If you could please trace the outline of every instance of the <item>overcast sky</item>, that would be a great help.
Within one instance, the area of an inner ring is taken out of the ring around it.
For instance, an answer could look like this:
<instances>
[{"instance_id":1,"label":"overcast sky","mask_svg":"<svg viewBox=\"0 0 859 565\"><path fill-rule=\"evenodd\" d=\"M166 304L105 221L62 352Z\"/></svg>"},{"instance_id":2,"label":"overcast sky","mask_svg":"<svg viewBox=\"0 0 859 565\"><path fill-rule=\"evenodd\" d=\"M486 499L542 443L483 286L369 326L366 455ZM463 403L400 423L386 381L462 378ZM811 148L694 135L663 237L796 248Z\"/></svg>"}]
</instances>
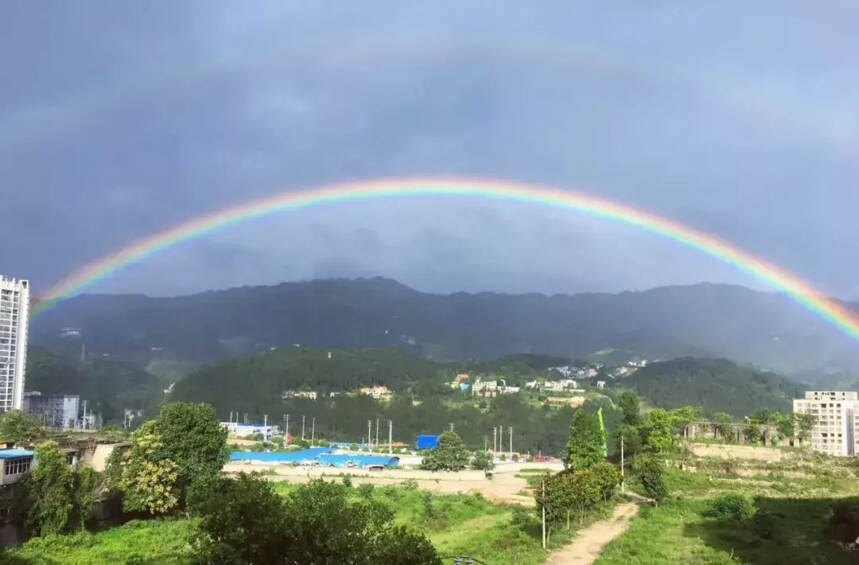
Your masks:
<instances>
[{"instance_id":1,"label":"overcast sky","mask_svg":"<svg viewBox=\"0 0 859 565\"><path fill-rule=\"evenodd\" d=\"M855 2L670 2L633 0L617 2L467 2L148 2L4 2L0 26L0 273L30 278L38 291L79 267L139 238L202 214L251 199L335 181L410 175L467 175L545 183L621 201L713 233L786 268L833 294L859 298L859 40L856 35L859 7ZM268 217L175 246L95 286L91 291L166 294L330 276L388 276L426 291L486 290L526 292L616 291L711 280L761 287L755 280L690 249L630 227L562 211L511 203L423 199L342 204Z\"/></svg>"}]
</instances>

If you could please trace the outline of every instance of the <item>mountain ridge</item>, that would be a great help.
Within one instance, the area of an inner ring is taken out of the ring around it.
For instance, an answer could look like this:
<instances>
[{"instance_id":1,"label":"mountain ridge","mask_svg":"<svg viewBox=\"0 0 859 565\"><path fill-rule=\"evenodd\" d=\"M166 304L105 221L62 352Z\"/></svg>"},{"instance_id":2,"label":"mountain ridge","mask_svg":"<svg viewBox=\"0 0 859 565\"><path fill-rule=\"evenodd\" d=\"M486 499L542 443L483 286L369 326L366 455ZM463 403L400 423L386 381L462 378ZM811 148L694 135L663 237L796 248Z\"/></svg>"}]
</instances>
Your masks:
<instances>
[{"instance_id":1,"label":"mountain ridge","mask_svg":"<svg viewBox=\"0 0 859 565\"><path fill-rule=\"evenodd\" d=\"M541 353L578 358L605 347L630 350L654 359L688 356L724 357L795 375L859 370L859 347L846 336L781 293L757 291L740 286L706 282L616 293L542 294L514 294L490 292L439 294L421 292L391 279L377 277L360 279L328 279L242 287L171 297L97 294L76 296L60 303L33 320L33 343L69 353L80 349L82 340L91 353L109 355L143 364L159 358L205 362L297 343L312 347L400 347L420 356L442 360L491 359L514 353ZM81 329L78 341L62 334L64 327Z\"/></svg>"}]
</instances>

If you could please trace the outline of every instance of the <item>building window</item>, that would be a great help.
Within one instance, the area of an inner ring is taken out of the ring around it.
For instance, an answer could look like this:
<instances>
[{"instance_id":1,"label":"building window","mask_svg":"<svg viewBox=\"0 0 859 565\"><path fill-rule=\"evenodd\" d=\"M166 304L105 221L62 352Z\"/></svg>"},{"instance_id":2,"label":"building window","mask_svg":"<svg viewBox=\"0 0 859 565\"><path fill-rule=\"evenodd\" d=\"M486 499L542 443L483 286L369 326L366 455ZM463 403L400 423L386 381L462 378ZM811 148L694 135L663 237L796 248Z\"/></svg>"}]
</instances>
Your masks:
<instances>
[{"instance_id":1,"label":"building window","mask_svg":"<svg viewBox=\"0 0 859 565\"><path fill-rule=\"evenodd\" d=\"M31 464L32 458L26 457L24 458L18 458L5 460L4 465L4 474L5 476L21 474L27 472L29 469Z\"/></svg>"}]
</instances>

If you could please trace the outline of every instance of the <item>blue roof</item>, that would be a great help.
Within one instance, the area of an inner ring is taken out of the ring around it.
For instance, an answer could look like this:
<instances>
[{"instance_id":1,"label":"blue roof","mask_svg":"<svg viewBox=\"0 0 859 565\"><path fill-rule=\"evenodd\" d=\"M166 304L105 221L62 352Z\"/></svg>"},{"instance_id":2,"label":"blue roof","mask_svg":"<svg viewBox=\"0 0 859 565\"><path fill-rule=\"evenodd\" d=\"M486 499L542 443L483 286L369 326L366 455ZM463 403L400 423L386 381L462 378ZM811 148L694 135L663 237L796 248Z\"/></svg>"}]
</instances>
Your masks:
<instances>
[{"instance_id":1,"label":"blue roof","mask_svg":"<svg viewBox=\"0 0 859 565\"><path fill-rule=\"evenodd\" d=\"M34 451L21 449L5 449L0 451L0 459L6 459L24 457L34 457Z\"/></svg>"},{"instance_id":2,"label":"blue roof","mask_svg":"<svg viewBox=\"0 0 859 565\"><path fill-rule=\"evenodd\" d=\"M341 467L349 466L350 461L356 467L374 466L378 465L387 466L394 466L398 464L399 458L390 456L354 454L333 454L331 448L320 447L291 452L268 452L236 451L231 454L231 461L257 461L273 463L300 463L304 461L313 461L320 465L326 466Z\"/></svg>"}]
</instances>

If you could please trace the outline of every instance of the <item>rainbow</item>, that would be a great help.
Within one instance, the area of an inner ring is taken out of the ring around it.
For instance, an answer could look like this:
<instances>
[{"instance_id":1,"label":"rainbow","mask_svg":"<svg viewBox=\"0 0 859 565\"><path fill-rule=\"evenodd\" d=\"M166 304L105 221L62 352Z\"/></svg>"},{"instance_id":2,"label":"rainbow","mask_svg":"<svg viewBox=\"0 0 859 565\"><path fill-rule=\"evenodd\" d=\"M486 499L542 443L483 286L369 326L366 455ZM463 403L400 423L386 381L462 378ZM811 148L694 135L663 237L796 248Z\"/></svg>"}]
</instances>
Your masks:
<instances>
[{"instance_id":1,"label":"rainbow","mask_svg":"<svg viewBox=\"0 0 859 565\"><path fill-rule=\"evenodd\" d=\"M406 178L332 184L316 188L287 192L223 209L195 219L139 240L76 271L49 289L34 311L42 312L58 302L81 292L127 266L140 261L181 242L266 215L323 205L385 198L426 197L460 197L520 202L572 210L642 228L698 250L754 276L776 289L783 291L800 304L834 325L850 337L859 340L859 316L794 275L717 237L645 211L596 197L545 186L506 181L460 178Z\"/></svg>"}]
</instances>

